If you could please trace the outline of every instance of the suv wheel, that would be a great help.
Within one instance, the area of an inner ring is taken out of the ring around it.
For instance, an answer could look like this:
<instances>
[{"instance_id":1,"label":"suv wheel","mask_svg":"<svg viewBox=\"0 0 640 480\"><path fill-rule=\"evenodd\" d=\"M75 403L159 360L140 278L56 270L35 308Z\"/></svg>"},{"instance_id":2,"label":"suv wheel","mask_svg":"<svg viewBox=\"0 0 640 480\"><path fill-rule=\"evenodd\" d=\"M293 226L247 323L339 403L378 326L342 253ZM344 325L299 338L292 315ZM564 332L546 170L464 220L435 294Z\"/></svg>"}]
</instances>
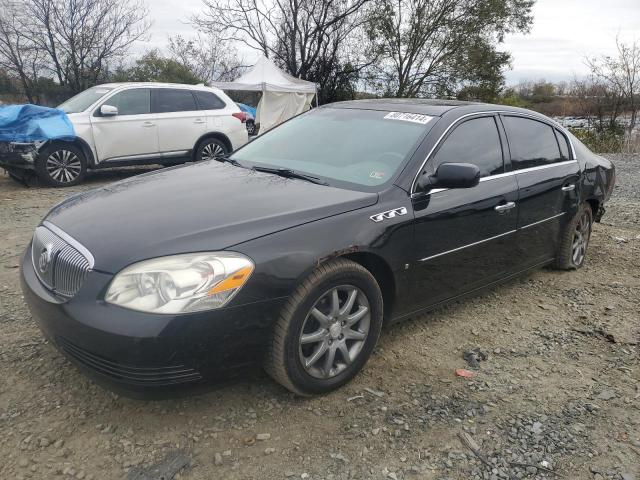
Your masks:
<instances>
[{"instance_id":1,"label":"suv wheel","mask_svg":"<svg viewBox=\"0 0 640 480\"><path fill-rule=\"evenodd\" d=\"M256 134L256 126L254 121L252 120L248 120L246 123L246 127L248 135L253 136Z\"/></svg>"},{"instance_id":2,"label":"suv wheel","mask_svg":"<svg viewBox=\"0 0 640 480\"><path fill-rule=\"evenodd\" d=\"M41 150L36 161L36 172L39 178L46 184L53 187L66 187L75 185L81 182L84 178L87 170L85 157L81 150L73 145L53 144Z\"/></svg>"},{"instance_id":3,"label":"suv wheel","mask_svg":"<svg viewBox=\"0 0 640 480\"><path fill-rule=\"evenodd\" d=\"M379 286L370 272L357 263L344 259L338 259L321 266L308 276L291 296L276 323L265 369L275 380L296 394L307 395L326 393L347 383L361 370L371 354L378 340L383 320L383 302Z\"/></svg>"},{"instance_id":4,"label":"suv wheel","mask_svg":"<svg viewBox=\"0 0 640 480\"><path fill-rule=\"evenodd\" d=\"M558 269L568 270L581 268L584 263L591 234L593 219L592 210L590 204L584 203L580 207L575 215L567 224L560 240L560 245L554 266Z\"/></svg>"},{"instance_id":5,"label":"suv wheel","mask_svg":"<svg viewBox=\"0 0 640 480\"><path fill-rule=\"evenodd\" d=\"M198 147L196 151L195 157L195 161L211 160L215 160L228 154L229 152L226 146L222 141L215 138L208 138L201 142Z\"/></svg>"}]
</instances>

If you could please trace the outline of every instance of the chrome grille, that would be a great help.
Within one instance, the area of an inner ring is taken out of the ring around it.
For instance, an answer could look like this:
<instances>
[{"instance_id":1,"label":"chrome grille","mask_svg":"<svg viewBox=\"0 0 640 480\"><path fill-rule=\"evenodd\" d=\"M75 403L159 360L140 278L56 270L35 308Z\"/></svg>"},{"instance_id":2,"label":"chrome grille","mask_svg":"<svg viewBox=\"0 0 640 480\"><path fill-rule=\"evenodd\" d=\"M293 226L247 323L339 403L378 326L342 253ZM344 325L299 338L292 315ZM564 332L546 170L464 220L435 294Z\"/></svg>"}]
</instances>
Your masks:
<instances>
[{"instance_id":1,"label":"chrome grille","mask_svg":"<svg viewBox=\"0 0 640 480\"><path fill-rule=\"evenodd\" d=\"M33 238L31 254L33 266L37 276L44 285L58 294L67 297L75 295L82 285L93 264L93 257L82 245L53 225L46 222L41 226L37 227Z\"/></svg>"}]
</instances>

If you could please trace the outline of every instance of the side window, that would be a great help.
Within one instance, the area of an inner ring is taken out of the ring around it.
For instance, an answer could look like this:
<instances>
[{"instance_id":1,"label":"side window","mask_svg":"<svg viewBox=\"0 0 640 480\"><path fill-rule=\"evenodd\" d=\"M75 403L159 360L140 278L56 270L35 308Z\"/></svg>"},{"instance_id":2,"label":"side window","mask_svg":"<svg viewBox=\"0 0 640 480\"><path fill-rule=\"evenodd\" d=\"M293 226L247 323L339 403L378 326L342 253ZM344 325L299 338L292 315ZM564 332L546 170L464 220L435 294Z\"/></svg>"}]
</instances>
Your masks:
<instances>
[{"instance_id":1,"label":"side window","mask_svg":"<svg viewBox=\"0 0 640 480\"><path fill-rule=\"evenodd\" d=\"M569 160L571 159L570 155L570 151L568 141L564 134L563 134L557 130L554 130L557 138L560 149L562 160Z\"/></svg>"},{"instance_id":2,"label":"side window","mask_svg":"<svg viewBox=\"0 0 640 480\"><path fill-rule=\"evenodd\" d=\"M514 170L541 166L561 161L561 156L559 146L552 127L544 123L534 120L526 118L510 116L504 116L503 120L510 148L512 165Z\"/></svg>"},{"instance_id":3,"label":"side window","mask_svg":"<svg viewBox=\"0 0 640 480\"><path fill-rule=\"evenodd\" d=\"M105 104L114 106L118 108L118 115L132 115L149 114L151 110L150 106L151 102L150 97L150 89L142 88L132 89L123 91L106 100Z\"/></svg>"},{"instance_id":4,"label":"side window","mask_svg":"<svg viewBox=\"0 0 640 480\"><path fill-rule=\"evenodd\" d=\"M181 112L198 110L194 97L191 90L183 89L175 89L159 88L154 90L154 113Z\"/></svg>"},{"instance_id":5,"label":"side window","mask_svg":"<svg viewBox=\"0 0 640 480\"><path fill-rule=\"evenodd\" d=\"M199 91L197 90L193 92L197 100L198 105L200 110L209 110L220 109L225 108L226 105L218 96L211 92L203 91Z\"/></svg>"},{"instance_id":6,"label":"side window","mask_svg":"<svg viewBox=\"0 0 640 480\"><path fill-rule=\"evenodd\" d=\"M470 163L479 167L482 177L503 173L504 169L502 147L496 123L494 117L482 117L468 120L455 128L438 150L433 160L434 168L443 163Z\"/></svg>"}]
</instances>

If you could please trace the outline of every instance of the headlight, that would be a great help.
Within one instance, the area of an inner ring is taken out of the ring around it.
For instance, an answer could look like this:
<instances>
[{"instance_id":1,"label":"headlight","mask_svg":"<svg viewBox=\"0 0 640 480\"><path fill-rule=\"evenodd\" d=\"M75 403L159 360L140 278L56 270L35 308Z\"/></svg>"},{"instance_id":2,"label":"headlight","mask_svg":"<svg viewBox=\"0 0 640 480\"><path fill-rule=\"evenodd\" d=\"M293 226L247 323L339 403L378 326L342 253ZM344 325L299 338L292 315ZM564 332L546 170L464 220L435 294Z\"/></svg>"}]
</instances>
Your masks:
<instances>
[{"instance_id":1,"label":"headlight","mask_svg":"<svg viewBox=\"0 0 640 480\"><path fill-rule=\"evenodd\" d=\"M254 269L254 263L248 258L235 252L205 252L170 256L143 261L129 266L116 275L110 285L105 298L107 302L134 310L153 313L170 314L194 312L219 308L228 303L247 281Z\"/></svg>"}]
</instances>

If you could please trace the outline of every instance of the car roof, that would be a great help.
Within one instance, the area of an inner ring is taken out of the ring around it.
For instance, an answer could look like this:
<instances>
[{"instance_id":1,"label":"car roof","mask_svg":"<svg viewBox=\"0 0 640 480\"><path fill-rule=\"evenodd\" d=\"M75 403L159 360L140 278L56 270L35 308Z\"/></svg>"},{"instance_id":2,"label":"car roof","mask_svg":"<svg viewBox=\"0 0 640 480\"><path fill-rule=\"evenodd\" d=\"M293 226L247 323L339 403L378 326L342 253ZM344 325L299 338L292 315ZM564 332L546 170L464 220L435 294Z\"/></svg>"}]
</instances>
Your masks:
<instances>
[{"instance_id":1,"label":"car roof","mask_svg":"<svg viewBox=\"0 0 640 480\"><path fill-rule=\"evenodd\" d=\"M209 90L218 92L219 89L201 84L194 85L190 84L169 83L157 82L114 82L112 83L108 83L97 85L97 87L114 88L128 87L131 86L140 87L175 88L179 88L195 90Z\"/></svg>"},{"instance_id":2,"label":"car roof","mask_svg":"<svg viewBox=\"0 0 640 480\"><path fill-rule=\"evenodd\" d=\"M324 105L322 108L338 108L361 109L387 111L396 111L434 116L441 116L450 111L455 109L459 109L461 114L486 111L495 111L519 113L523 113L544 118L544 116L528 110L504 105L497 105L485 103L454 100L430 99L398 98L384 98L380 99L372 99L338 102Z\"/></svg>"}]
</instances>

